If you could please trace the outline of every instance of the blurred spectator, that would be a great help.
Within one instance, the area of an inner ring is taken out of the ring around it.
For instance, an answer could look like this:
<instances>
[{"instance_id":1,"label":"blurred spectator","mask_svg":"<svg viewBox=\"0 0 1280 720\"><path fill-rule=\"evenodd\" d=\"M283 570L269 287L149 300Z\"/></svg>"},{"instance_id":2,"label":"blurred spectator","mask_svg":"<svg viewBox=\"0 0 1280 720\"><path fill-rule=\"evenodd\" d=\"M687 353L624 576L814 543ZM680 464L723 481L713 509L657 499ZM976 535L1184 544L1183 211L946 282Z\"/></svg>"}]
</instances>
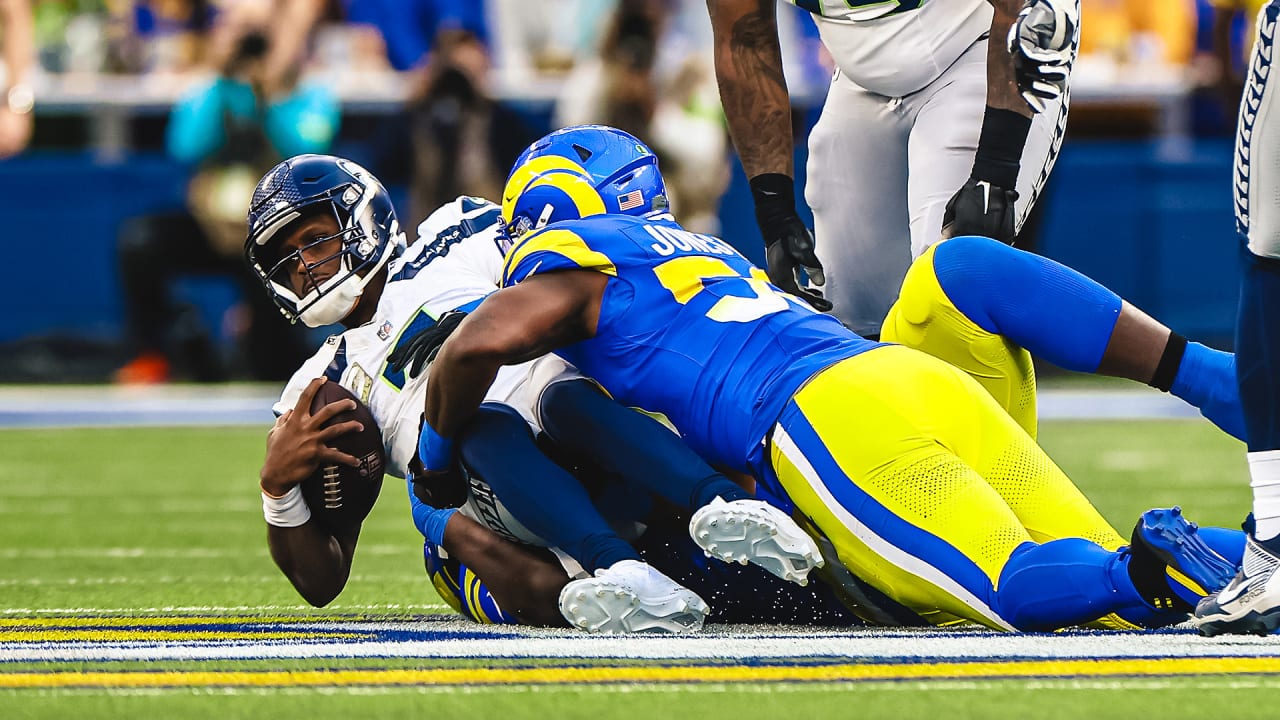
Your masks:
<instances>
[{"instance_id":1,"label":"blurred spectator","mask_svg":"<svg viewBox=\"0 0 1280 720\"><path fill-rule=\"evenodd\" d=\"M0 105L0 158L7 158L24 150L30 140L33 127L33 94L30 83L30 73L33 68L35 56L34 25L30 0L0 0L0 30L3 34L4 83L1 87L5 87L4 103Z\"/></svg>"},{"instance_id":2,"label":"blurred spectator","mask_svg":"<svg viewBox=\"0 0 1280 720\"><path fill-rule=\"evenodd\" d=\"M665 0L620 0L608 20L594 56L577 63L565 81L556 109L555 125L562 126L592 123L608 124L630 132L654 148L662 164L673 208L685 226L699 232L718 232L718 203L729 181L728 142L711 58L710 27L704 8Z\"/></svg>"},{"instance_id":3,"label":"blurred spectator","mask_svg":"<svg viewBox=\"0 0 1280 720\"><path fill-rule=\"evenodd\" d=\"M596 54L599 42L614 10L615 3L610 0L545 0L535 3L524 0L487 0L490 18L492 53L495 65L501 69L512 83L565 74L579 61Z\"/></svg>"},{"instance_id":4,"label":"blurred spectator","mask_svg":"<svg viewBox=\"0 0 1280 720\"><path fill-rule=\"evenodd\" d=\"M492 99L489 88L490 63L487 45L489 34L483 3L479 0L344 0L348 22L370 24L379 30L385 43L388 60L395 69L412 73L409 95L401 119L411 150L409 213L411 218L423 218L432 210L460 195L498 196L510 161L523 147L526 133L517 119ZM397 143L383 147L382 155L404 155L404 147ZM386 163L376 162L381 172Z\"/></svg>"},{"instance_id":5,"label":"blurred spectator","mask_svg":"<svg viewBox=\"0 0 1280 720\"><path fill-rule=\"evenodd\" d=\"M208 37L207 58L215 76L200 81L172 107L166 143L172 157L199 167L189 185L187 205L181 210L136 218L124 224L119 237L119 262L134 359L116 373L118 382L160 382L179 375L203 382L221 379L237 368L234 362L230 368L191 308L178 307L170 297L170 284L181 274L228 275L245 284L243 320L232 330L243 349L243 371L254 380L285 380L311 350L302 329L288 325L243 265L244 220L256 180L280 159L299 153L327 151L336 133L339 119L339 104L326 88L299 81L306 39L324 7L319 0L241 0L223 5Z\"/></svg>"},{"instance_id":6,"label":"blurred spectator","mask_svg":"<svg viewBox=\"0 0 1280 720\"><path fill-rule=\"evenodd\" d=\"M1210 0L1213 9L1212 30L1212 51L1217 63L1217 88L1222 104L1228 115L1233 115L1239 103L1245 80L1245 74L1252 41L1255 35L1254 24L1259 11L1268 0Z\"/></svg>"},{"instance_id":7,"label":"blurred spectator","mask_svg":"<svg viewBox=\"0 0 1280 720\"><path fill-rule=\"evenodd\" d=\"M1195 40L1195 0L1162 0L1156 3L1149 0L1082 0L1080 54L1082 58L1106 58L1119 66L1186 65L1192 57Z\"/></svg>"}]
</instances>

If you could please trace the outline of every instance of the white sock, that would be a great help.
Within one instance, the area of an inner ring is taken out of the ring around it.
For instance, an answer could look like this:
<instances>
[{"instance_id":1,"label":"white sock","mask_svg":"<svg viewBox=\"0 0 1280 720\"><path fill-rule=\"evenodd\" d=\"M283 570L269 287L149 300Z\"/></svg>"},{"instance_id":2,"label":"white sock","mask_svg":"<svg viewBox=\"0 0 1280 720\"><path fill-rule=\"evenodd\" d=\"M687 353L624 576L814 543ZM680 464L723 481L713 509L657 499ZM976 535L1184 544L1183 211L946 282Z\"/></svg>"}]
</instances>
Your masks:
<instances>
[{"instance_id":1,"label":"white sock","mask_svg":"<svg viewBox=\"0 0 1280 720\"><path fill-rule=\"evenodd\" d=\"M1253 510L1256 528L1255 537L1260 541L1271 539L1280 534L1280 450L1267 450L1269 451L1251 452L1247 454L1253 492Z\"/></svg>"}]
</instances>

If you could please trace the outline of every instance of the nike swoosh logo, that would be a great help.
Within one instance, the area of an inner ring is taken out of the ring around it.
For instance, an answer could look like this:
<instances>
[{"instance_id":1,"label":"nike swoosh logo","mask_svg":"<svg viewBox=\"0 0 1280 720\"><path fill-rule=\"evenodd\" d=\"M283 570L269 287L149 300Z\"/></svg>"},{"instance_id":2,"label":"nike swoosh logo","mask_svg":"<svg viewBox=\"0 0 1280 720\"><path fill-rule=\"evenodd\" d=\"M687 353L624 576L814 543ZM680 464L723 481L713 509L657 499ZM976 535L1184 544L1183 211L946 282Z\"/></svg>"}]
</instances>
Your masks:
<instances>
[{"instance_id":1,"label":"nike swoosh logo","mask_svg":"<svg viewBox=\"0 0 1280 720\"><path fill-rule=\"evenodd\" d=\"M1234 601L1249 588L1250 583L1247 581L1240 583L1230 583L1217 594L1217 602L1221 605Z\"/></svg>"},{"instance_id":2,"label":"nike swoosh logo","mask_svg":"<svg viewBox=\"0 0 1280 720\"><path fill-rule=\"evenodd\" d=\"M976 184L983 190L983 214L985 215L989 213L989 205L991 188L991 184L986 181L980 181Z\"/></svg>"}]
</instances>

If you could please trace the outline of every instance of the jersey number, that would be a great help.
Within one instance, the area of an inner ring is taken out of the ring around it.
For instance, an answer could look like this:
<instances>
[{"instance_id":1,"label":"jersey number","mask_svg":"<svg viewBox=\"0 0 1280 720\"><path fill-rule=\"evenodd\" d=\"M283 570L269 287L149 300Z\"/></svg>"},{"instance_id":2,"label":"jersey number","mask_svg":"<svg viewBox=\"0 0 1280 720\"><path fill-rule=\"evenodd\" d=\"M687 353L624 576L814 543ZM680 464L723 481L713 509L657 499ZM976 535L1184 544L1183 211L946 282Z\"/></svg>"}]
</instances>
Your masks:
<instances>
[{"instance_id":1,"label":"jersey number","mask_svg":"<svg viewBox=\"0 0 1280 720\"><path fill-rule=\"evenodd\" d=\"M705 256L693 255L674 258L654 267L654 271L661 285L670 292L678 303L687 304L697 295L707 290L706 280L715 280L717 284L730 282L729 288L746 290L749 295L724 295L705 313L709 319L720 322L749 322L788 309L789 303L786 295L769 285L762 271L752 267L751 274L745 276L720 258Z\"/></svg>"}]
</instances>

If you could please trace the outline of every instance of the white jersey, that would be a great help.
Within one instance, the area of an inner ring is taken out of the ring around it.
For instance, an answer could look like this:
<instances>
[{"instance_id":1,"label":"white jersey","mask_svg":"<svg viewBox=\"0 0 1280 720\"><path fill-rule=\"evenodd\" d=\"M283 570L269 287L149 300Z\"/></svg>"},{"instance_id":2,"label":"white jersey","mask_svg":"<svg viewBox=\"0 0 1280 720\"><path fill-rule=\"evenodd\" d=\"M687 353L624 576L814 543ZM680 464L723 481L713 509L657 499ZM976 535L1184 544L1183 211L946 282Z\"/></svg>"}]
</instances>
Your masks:
<instances>
[{"instance_id":1,"label":"white jersey","mask_svg":"<svg viewBox=\"0 0 1280 720\"><path fill-rule=\"evenodd\" d=\"M798 6L812 12L823 42L841 72L856 84L874 93L891 97L902 97L922 89L937 78L990 29L994 10L987 0L891 0L887 2L868 0L791 0Z\"/></svg>"},{"instance_id":2,"label":"white jersey","mask_svg":"<svg viewBox=\"0 0 1280 720\"><path fill-rule=\"evenodd\" d=\"M367 404L382 431L388 473L403 479L418 447L419 419L424 408L427 372L413 378L390 371L385 360L401 340L409 338L447 311L461 308L470 309L501 286L503 251L499 244L498 206L479 198L461 197L432 213L418 228L418 240L388 266L388 280L372 321L331 337L291 378L274 409L278 415L294 407L302 391L311 380L322 375L340 383ZM535 407L543 387L572 368L554 356L545 356L535 361L501 368L484 400L505 403L519 412L538 431Z\"/></svg>"}]
</instances>

